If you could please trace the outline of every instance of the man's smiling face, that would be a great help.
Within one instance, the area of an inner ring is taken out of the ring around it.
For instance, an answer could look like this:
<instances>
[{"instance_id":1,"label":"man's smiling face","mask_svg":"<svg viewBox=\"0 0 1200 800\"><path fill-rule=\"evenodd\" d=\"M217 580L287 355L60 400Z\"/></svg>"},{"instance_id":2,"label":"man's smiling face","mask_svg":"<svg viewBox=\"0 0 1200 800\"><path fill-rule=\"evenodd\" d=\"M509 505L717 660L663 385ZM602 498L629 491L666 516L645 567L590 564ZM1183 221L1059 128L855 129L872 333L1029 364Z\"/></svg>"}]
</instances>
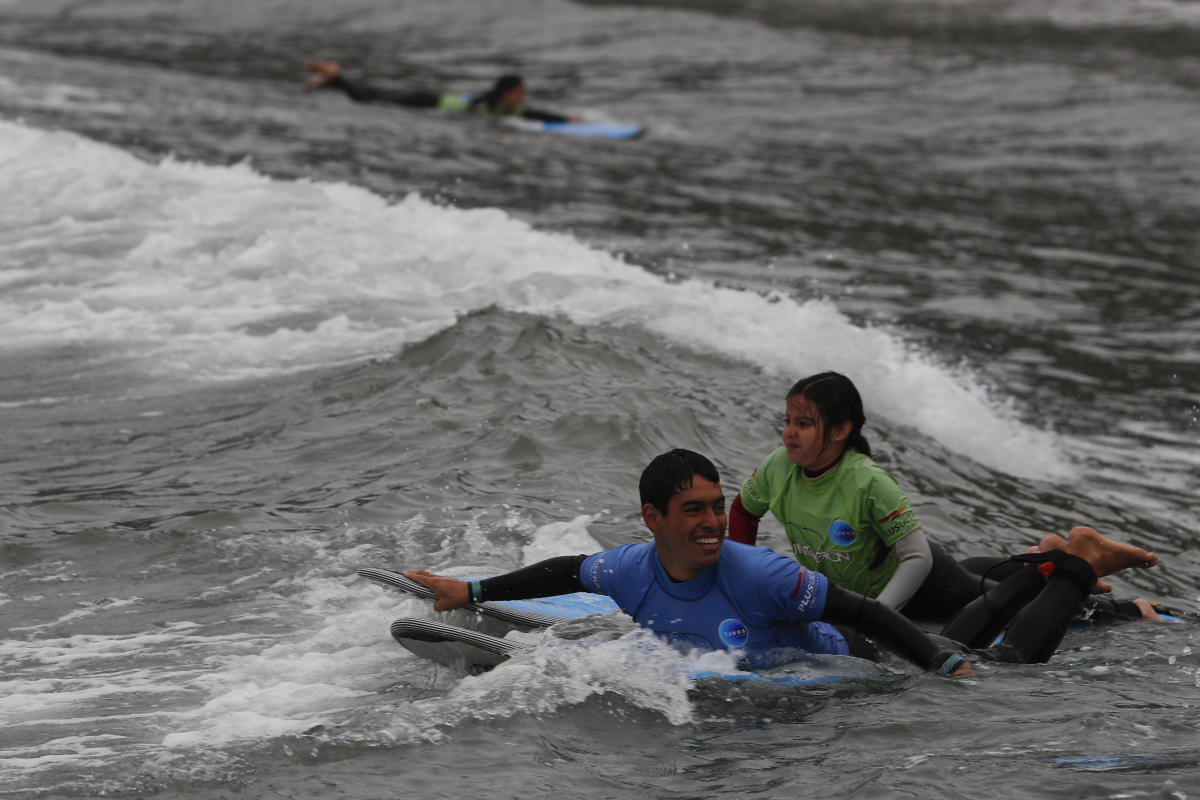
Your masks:
<instances>
[{"instance_id":1,"label":"man's smiling face","mask_svg":"<svg viewBox=\"0 0 1200 800\"><path fill-rule=\"evenodd\" d=\"M642 511L643 520L654 535L658 558L670 576L676 580L691 580L705 568L717 565L727 526L725 499L720 485L696 474L689 484L670 497L667 514L663 514L651 504L644 505Z\"/></svg>"}]
</instances>

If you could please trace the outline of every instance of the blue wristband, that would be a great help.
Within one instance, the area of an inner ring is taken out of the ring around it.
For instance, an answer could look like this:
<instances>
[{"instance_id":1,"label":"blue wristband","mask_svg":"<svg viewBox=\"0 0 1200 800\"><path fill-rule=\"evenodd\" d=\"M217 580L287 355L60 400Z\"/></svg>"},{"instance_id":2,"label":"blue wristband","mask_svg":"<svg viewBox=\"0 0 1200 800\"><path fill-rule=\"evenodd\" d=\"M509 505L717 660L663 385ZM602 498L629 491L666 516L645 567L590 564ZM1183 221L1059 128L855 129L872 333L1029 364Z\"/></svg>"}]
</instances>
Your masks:
<instances>
[{"instance_id":1,"label":"blue wristband","mask_svg":"<svg viewBox=\"0 0 1200 800\"><path fill-rule=\"evenodd\" d=\"M949 656L941 666L936 671L937 675L947 676L954 672L966 659L961 655L956 653Z\"/></svg>"},{"instance_id":2,"label":"blue wristband","mask_svg":"<svg viewBox=\"0 0 1200 800\"><path fill-rule=\"evenodd\" d=\"M468 582L469 592L469 601L474 604L481 602L481 584L480 580L472 580Z\"/></svg>"}]
</instances>

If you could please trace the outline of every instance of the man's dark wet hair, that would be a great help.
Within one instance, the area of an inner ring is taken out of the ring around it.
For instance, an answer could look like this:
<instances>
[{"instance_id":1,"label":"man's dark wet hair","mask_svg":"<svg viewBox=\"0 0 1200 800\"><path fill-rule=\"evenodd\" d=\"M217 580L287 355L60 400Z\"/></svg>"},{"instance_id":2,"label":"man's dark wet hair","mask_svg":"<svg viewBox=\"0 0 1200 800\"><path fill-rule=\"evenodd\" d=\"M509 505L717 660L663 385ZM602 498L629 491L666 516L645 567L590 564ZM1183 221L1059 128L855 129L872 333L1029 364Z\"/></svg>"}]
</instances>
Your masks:
<instances>
[{"instance_id":1,"label":"man's dark wet hair","mask_svg":"<svg viewBox=\"0 0 1200 800\"><path fill-rule=\"evenodd\" d=\"M696 474L714 483L719 483L719 473L714 464L703 455L686 449L674 449L655 457L647 466L642 473L639 484L641 505L651 504L665 516L668 512L670 499L675 494L690 487Z\"/></svg>"}]
</instances>

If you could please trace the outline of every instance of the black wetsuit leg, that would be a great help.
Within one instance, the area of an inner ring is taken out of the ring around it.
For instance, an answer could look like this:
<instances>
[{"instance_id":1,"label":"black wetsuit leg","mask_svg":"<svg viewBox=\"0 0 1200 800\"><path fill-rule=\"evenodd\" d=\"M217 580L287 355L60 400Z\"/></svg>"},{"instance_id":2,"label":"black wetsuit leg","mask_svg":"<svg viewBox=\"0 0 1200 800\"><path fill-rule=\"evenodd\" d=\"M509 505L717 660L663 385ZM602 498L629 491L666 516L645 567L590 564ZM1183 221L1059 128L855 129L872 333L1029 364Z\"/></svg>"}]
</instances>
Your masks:
<instances>
[{"instance_id":1,"label":"black wetsuit leg","mask_svg":"<svg viewBox=\"0 0 1200 800\"><path fill-rule=\"evenodd\" d=\"M358 102L382 102L416 108L436 108L440 100L440 94L428 91L402 91L376 87L361 81L351 81L339 75L330 80L327 85L341 89L352 99Z\"/></svg>"},{"instance_id":2,"label":"black wetsuit leg","mask_svg":"<svg viewBox=\"0 0 1200 800\"><path fill-rule=\"evenodd\" d=\"M961 608L942 629L941 634L972 648L980 648L988 646L1021 609L1035 598L1046 585L1045 579L1036 569L1026 567Z\"/></svg>"},{"instance_id":3,"label":"black wetsuit leg","mask_svg":"<svg viewBox=\"0 0 1200 800\"><path fill-rule=\"evenodd\" d=\"M1010 561L1008 557L984 556L976 556L963 559L957 563L968 572L996 582L1003 580L1024 567L1023 563Z\"/></svg>"},{"instance_id":4,"label":"black wetsuit leg","mask_svg":"<svg viewBox=\"0 0 1200 800\"><path fill-rule=\"evenodd\" d=\"M982 594L984 584L980 575L970 571L957 562L936 542L929 541L933 564L929 574L918 590L902 609L902 613L911 619L929 622L944 623L962 608Z\"/></svg>"},{"instance_id":5,"label":"black wetsuit leg","mask_svg":"<svg viewBox=\"0 0 1200 800\"><path fill-rule=\"evenodd\" d=\"M1072 619L1076 617L1096 578L1091 566L1081 558L1060 550L1037 556L1041 561L1053 564L1053 573L1047 579L1040 569L1029 567L1020 570L962 609L943 630L942 634L977 650L983 655L994 660L1024 663L1045 662L1054 653ZM1003 629L1005 636L997 646L988 646Z\"/></svg>"},{"instance_id":6,"label":"black wetsuit leg","mask_svg":"<svg viewBox=\"0 0 1200 800\"><path fill-rule=\"evenodd\" d=\"M1122 599L1118 600L1106 595L1090 595L1084 601L1081 611L1077 616L1075 622L1087 624L1110 624L1118 622L1143 620L1142 612L1132 600ZM970 572L988 578L989 586L1005 579L1024 567L1023 563L1000 557L978 556L960 560L960 565Z\"/></svg>"}]
</instances>

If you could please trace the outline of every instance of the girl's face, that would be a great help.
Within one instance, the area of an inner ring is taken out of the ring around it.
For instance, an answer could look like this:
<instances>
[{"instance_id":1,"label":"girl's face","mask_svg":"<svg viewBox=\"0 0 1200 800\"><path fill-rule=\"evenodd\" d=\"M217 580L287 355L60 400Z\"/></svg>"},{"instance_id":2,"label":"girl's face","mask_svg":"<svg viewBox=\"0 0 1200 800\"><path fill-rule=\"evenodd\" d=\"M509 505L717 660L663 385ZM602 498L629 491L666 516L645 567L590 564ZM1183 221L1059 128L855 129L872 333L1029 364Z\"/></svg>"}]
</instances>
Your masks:
<instances>
[{"instance_id":1,"label":"girl's face","mask_svg":"<svg viewBox=\"0 0 1200 800\"><path fill-rule=\"evenodd\" d=\"M817 406L809 399L801 395L794 395L787 398L785 424L782 433L782 440L791 461L798 466L809 471L817 471L833 463L841 457L848 436L852 428L852 423L848 421L827 432Z\"/></svg>"}]
</instances>

